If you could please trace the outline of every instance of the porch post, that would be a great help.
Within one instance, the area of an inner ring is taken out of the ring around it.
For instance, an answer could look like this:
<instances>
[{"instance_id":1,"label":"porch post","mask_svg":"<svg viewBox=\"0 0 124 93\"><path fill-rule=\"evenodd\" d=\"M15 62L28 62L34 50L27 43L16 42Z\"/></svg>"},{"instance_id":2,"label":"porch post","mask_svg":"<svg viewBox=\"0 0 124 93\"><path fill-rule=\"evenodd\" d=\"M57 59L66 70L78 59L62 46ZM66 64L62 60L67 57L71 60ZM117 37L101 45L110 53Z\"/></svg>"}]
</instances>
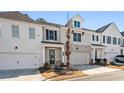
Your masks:
<instances>
[{"instance_id":1,"label":"porch post","mask_svg":"<svg viewBox=\"0 0 124 93\"><path fill-rule=\"evenodd\" d=\"M64 63L64 55L65 57L64 52L64 47L62 45L62 63Z\"/></svg>"},{"instance_id":2,"label":"porch post","mask_svg":"<svg viewBox=\"0 0 124 93\"><path fill-rule=\"evenodd\" d=\"M45 63L45 46L42 47L43 51L42 49L43 53L42 51L43 55L42 53L43 59L43 63Z\"/></svg>"},{"instance_id":3,"label":"porch post","mask_svg":"<svg viewBox=\"0 0 124 93\"><path fill-rule=\"evenodd\" d=\"M93 63L95 63L95 48L93 48Z\"/></svg>"}]
</instances>

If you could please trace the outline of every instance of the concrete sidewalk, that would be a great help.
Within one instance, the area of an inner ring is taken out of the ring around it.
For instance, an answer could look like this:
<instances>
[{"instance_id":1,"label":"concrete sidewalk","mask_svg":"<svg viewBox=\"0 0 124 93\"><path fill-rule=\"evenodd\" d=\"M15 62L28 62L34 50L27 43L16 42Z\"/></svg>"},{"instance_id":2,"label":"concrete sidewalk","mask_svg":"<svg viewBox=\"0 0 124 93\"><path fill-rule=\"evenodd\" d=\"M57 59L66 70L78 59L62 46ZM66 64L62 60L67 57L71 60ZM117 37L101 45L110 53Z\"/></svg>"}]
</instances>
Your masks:
<instances>
[{"instance_id":1,"label":"concrete sidewalk","mask_svg":"<svg viewBox=\"0 0 124 93\"><path fill-rule=\"evenodd\" d=\"M122 70L120 69L112 68L106 67L95 65L84 65L80 66L75 66L84 73L88 75L93 75L105 73L117 71Z\"/></svg>"},{"instance_id":2,"label":"concrete sidewalk","mask_svg":"<svg viewBox=\"0 0 124 93\"><path fill-rule=\"evenodd\" d=\"M24 69L22 70L12 70L0 71L0 81L38 81L42 80L42 77L39 71L34 69Z\"/></svg>"},{"instance_id":3,"label":"concrete sidewalk","mask_svg":"<svg viewBox=\"0 0 124 93\"><path fill-rule=\"evenodd\" d=\"M121 69L110 68L106 67L101 67L92 69L87 70L83 70L82 72L87 74L88 75L93 75L106 73L113 72L121 70Z\"/></svg>"}]
</instances>

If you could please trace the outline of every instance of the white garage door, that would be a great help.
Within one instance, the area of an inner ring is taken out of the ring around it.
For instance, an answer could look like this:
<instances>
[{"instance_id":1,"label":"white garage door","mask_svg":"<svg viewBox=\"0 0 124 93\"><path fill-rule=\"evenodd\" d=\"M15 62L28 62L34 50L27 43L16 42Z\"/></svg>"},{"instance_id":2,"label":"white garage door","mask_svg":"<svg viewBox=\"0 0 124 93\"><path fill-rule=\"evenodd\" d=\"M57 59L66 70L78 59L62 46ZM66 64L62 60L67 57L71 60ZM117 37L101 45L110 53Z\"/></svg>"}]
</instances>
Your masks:
<instances>
[{"instance_id":1,"label":"white garage door","mask_svg":"<svg viewBox=\"0 0 124 93\"><path fill-rule=\"evenodd\" d=\"M72 64L76 65L77 64L88 64L89 63L88 60L89 56L88 53L74 52L72 52L71 55L71 60Z\"/></svg>"},{"instance_id":2,"label":"white garage door","mask_svg":"<svg viewBox=\"0 0 124 93\"><path fill-rule=\"evenodd\" d=\"M33 68L37 68L39 66L38 59L37 55L35 54L0 54L0 70L13 69L18 69Z\"/></svg>"}]
</instances>

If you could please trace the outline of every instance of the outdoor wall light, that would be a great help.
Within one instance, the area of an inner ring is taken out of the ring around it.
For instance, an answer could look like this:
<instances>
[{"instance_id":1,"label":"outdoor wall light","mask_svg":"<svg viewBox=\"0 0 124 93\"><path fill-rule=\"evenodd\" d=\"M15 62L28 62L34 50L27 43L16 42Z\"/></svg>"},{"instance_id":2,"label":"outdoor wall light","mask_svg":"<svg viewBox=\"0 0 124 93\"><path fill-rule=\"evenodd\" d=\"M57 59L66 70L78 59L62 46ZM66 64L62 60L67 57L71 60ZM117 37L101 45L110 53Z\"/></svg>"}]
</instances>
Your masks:
<instances>
[{"instance_id":1,"label":"outdoor wall light","mask_svg":"<svg viewBox=\"0 0 124 93\"><path fill-rule=\"evenodd\" d=\"M73 34L74 30L73 29L71 33Z\"/></svg>"},{"instance_id":2,"label":"outdoor wall light","mask_svg":"<svg viewBox=\"0 0 124 93\"><path fill-rule=\"evenodd\" d=\"M82 32L82 37L84 34L84 32Z\"/></svg>"},{"instance_id":3,"label":"outdoor wall light","mask_svg":"<svg viewBox=\"0 0 124 93\"><path fill-rule=\"evenodd\" d=\"M18 47L16 45L14 49L16 49L17 51Z\"/></svg>"}]
</instances>

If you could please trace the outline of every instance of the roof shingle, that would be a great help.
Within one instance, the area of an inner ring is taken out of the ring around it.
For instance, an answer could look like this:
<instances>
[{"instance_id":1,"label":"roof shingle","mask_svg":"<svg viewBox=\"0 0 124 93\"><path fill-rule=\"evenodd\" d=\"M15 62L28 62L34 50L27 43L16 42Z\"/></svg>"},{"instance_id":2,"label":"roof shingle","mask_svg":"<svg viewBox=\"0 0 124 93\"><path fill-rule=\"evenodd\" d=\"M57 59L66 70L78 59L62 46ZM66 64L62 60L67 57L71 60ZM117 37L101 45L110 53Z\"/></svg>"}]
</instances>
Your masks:
<instances>
[{"instance_id":1,"label":"roof shingle","mask_svg":"<svg viewBox=\"0 0 124 93\"><path fill-rule=\"evenodd\" d=\"M25 16L27 15L20 13L22 12L16 11L11 12L13 11L9 12L0 12L0 17L3 18L15 20L20 21L28 22L33 23L38 23L36 21L32 19L28 16Z\"/></svg>"},{"instance_id":2,"label":"roof shingle","mask_svg":"<svg viewBox=\"0 0 124 93\"><path fill-rule=\"evenodd\" d=\"M97 29L96 32L102 32L106 30L112 23L110 23L106 25Z\"/></svg>"}]
</instances>

